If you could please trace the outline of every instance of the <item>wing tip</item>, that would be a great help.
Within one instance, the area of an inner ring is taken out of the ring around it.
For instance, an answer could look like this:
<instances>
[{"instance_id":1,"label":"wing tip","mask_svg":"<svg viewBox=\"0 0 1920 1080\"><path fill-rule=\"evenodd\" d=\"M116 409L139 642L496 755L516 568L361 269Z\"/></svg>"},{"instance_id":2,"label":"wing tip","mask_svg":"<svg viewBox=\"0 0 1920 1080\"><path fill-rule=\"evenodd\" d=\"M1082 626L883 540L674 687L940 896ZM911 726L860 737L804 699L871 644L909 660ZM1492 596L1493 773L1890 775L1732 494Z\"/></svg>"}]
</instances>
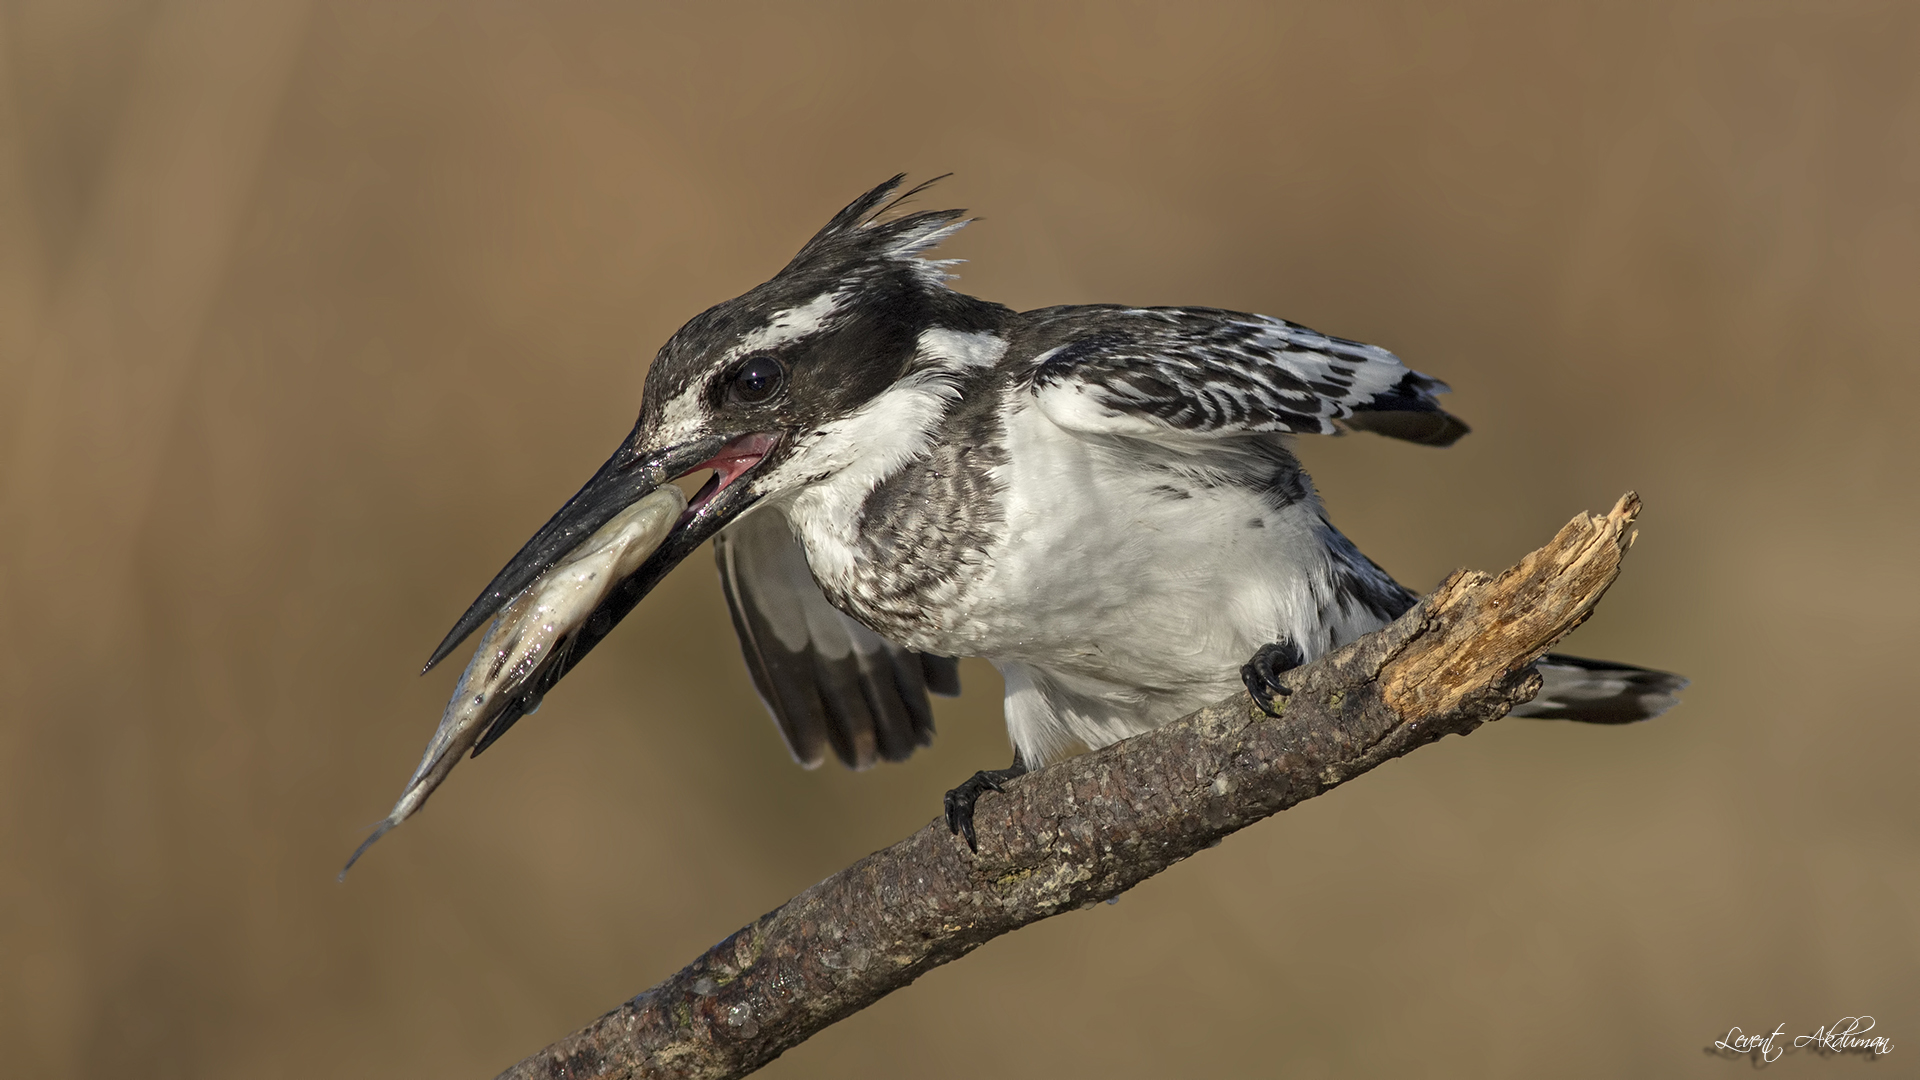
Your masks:
<instances>
[{"instance_id":1,"label":"wing tip","mask_svg":"<svg viewBox=\"0 0 1920 1080\"><path fill-rule=\"evenodd\" d=\"M919 653L922 672L927 690L932 694L950 698L959 696L962 691L957 657Z\"/></svg>"},{"instance_id":2,"label":"wing tip","mask_svg":"<svg viewBox=\"0 0 1920 1080\"><path fill-rule=\"evenodd\" d=\"M1405 411L1357 411L1340 421L1348 429L1368 432L1420 445L1444 448L1450 446L1472 431L1466 423L1448 412L1436 408L1431 410Z\"/></svg>"}]
</instances>

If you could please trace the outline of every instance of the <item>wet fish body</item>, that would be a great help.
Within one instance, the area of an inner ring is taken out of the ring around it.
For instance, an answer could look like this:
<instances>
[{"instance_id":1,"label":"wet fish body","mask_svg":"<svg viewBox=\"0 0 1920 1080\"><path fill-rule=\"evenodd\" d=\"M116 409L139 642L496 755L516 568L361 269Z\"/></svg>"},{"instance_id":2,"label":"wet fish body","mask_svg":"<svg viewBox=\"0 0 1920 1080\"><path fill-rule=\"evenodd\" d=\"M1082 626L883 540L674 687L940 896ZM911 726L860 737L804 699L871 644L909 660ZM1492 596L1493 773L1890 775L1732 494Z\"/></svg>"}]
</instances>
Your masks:
<instances>
[{"instance_id":1,"label":"wet fish body","mask_svg":"<svg viewBox=\"0 0 1920 1080\"><path fill-rule=\"evenodd\" d=\"M525 698L541 674L566 655L574 634L619 581L632 575L667 537L688 503L680 488L666 484L624 510L516 595L492 621L463 673L418 766L389 815L378 824L341 871L342 876L375 841L417 811L457 763L509 706Z\"/></svg>"}]
</instances>

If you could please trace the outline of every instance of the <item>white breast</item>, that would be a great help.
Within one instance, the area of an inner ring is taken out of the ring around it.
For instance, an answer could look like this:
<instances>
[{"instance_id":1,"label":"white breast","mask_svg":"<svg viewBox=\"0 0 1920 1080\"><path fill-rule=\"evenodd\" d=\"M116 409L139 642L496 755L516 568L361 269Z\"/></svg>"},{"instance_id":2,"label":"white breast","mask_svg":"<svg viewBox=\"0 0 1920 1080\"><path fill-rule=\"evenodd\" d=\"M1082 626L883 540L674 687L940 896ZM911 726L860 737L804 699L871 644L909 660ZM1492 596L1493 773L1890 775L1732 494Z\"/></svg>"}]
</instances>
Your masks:
<instances>
[{"instance_id":1,"label":"white breast","mask_svg":"<svg viewBox=\"0 0 1920 1080\"><path fill-rule=\"evenodd\" d=\"M1006 676L1009 731L1027 762L1040 763L1079 743L1098 747L1177 718L1238 688L1240 667L1264 644L1290 637L1309 659L1381 624L1377 616L1337 604L1327 546L1331 532L1313 495L1279 509L1243 482L1228 483L1232 456L1248 452L1223 439L1182 448L1140 439L1070 432L1051 421L1024 388L1007 389L1002 415L1007 460L997 468L1000 535L970 572L964 588L941 597L905 645L934 653L989 658ZM956 390L945 379L908 380L816 439L783 468L830 472L776 503L792 524L816 578L833 594L859 596L860 506L879 481L924 452Z\"/></svg>"},{"instance_id":2,"label":"white breast","mask_svg":"<svg viewBox=\"0 0 1920 1080\"><path fill-rule=\"evenodd\" d=\"M1237 485L1207 486L1207 459L1132 439L1087 438L1059 428L1018 391L1004 414L1009 458L1000 471L1006 535L970 592L971 605L944 648L994 660L1007 679L1009 729L1029 762L1043 761L1076 740L1096 747L1159 725L1237 689L1239 668L1261 645L1291 636L1309 659L1380 624L1365 611L1348 612L1335 603L1322 509L1312 497L1278 510L1259 492Z\"/></svg>"}]
</instances>

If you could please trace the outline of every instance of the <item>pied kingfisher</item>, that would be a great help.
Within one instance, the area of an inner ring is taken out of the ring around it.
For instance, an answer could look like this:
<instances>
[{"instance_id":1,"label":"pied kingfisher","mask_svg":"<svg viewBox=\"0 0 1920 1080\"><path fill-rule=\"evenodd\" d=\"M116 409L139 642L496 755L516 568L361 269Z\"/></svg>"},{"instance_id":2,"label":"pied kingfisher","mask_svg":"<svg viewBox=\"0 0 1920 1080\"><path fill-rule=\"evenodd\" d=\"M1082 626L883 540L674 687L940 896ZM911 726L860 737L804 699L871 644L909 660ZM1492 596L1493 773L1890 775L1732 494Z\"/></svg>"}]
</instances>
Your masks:
<instances>
[{"instance_id":1,"label":"pied kingfisher","mask_svg":"<svg viewBox=\"0 0 1920 1080\"><path fill-rule=\"evenodd\" d=\"M500 572L432 654L430 667L628 508L675 479L708 469L712 474L643 563L629 567L567 625L544 628L554 644L477 733L452 745L478 754L528 711L670 570L709 537L750 675L797 762L813 767L830 751L851 768L907 757L934 732L927 693L958 693L956 657L984 657L1002 673L1014 765L980 772L947 795L946 821L972 845L974 801L1011 778L1080 747L1098 748L1166 723L1246 686L1270 712L1282 672L1392 622L1416 599L1333 527L1290 446L1293 435L1367 431L1433 446L1447 446L1469 430L1435 403L1447 387L1383 350L1263 315L1190 307L1065 306L1020 312L953 291L930 249L968 223L963 210L904 212L896 176L841 209L773 279L692 319L663 346L648 373L638 421L620 448ZM1614 724L1658 715L1685 680L1636 667L1549 656L1540 661L1546 690L1516 713ZM430 752L396 824L446 773Z\"/></svg>"}]
</instances>

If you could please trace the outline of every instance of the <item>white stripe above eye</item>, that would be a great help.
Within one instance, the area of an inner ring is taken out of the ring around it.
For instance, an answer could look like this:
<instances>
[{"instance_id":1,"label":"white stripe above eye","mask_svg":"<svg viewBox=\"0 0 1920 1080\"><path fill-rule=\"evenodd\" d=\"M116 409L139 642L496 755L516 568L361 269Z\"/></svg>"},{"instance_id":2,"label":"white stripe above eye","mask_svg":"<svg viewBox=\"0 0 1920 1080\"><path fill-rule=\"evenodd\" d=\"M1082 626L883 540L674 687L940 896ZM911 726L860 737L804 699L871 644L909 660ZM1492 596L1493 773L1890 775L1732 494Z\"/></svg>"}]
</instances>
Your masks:
<instances>
[{"instance_id":1,"label":"white stripe above eye","mask_svg":"<svg viewBox=\"0 0 1920 1080\"><path fill-rule=\"evenodd\" d=\"M765 325L742 336L736 344L726 351L729 360L757 351L779 346L813 334L823 329L842 304L847 295L843 290L821 293L806 304L776 312Z\"/></svg>"},{"instance_id":2,"label":"white stripe above eye","mask_svg":"<svg viewBox=\"0 0 1920 1080\"><path fill-rule=\"evenodd\" d=\"M822 331L839 310L848 295L847 291L828 291L820 294L805 304L775 312L766 324L744 335L724 352L723 361L665 405L657 438L666 446L691 439L706 429L708 411L705 402L706 385L713 372L723 370L735 360L751 353L783 345Z\"/></svg>"}]
</instances>

